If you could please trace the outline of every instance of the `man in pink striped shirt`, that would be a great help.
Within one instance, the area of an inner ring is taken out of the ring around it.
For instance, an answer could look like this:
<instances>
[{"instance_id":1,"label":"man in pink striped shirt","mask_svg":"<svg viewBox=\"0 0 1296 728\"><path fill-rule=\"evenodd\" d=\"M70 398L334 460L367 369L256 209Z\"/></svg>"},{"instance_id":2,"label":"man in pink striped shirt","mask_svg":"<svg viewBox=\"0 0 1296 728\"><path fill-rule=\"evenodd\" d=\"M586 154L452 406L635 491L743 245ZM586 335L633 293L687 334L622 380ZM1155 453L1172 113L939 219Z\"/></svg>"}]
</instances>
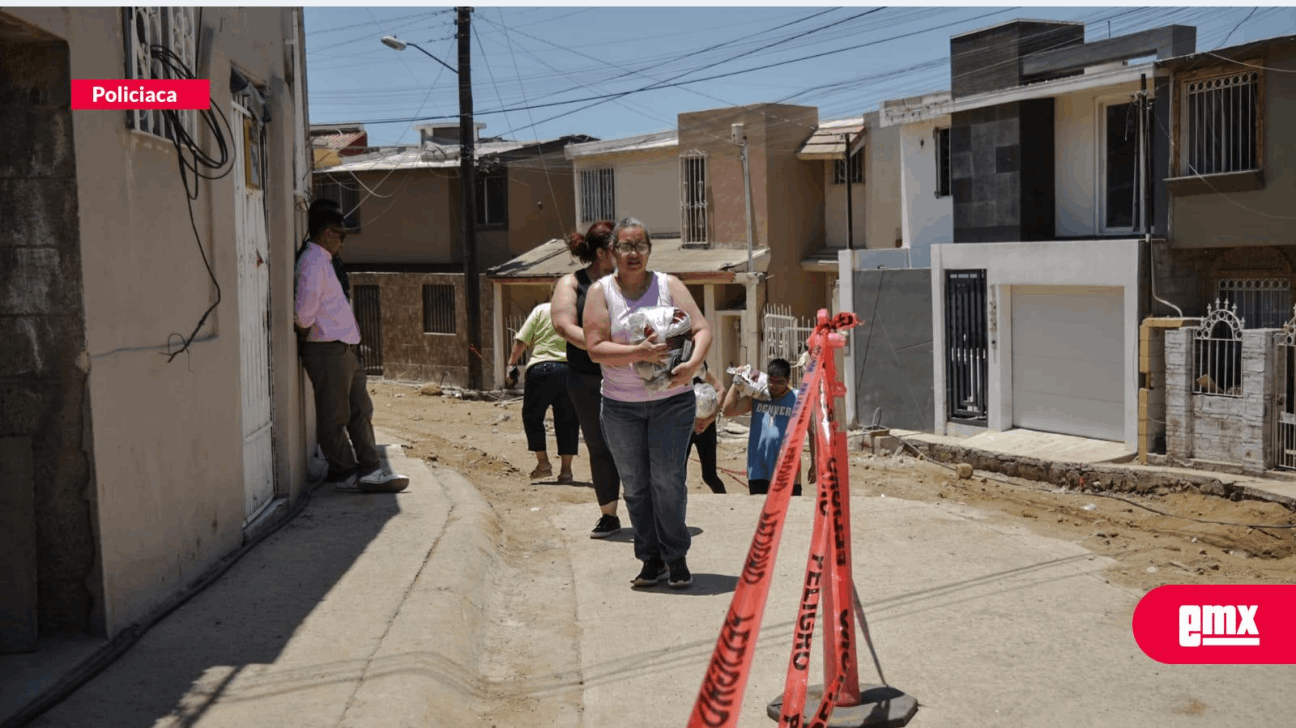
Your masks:
<instances>
[{"instance_id":1,"label":"man in pink striped shirt","mask_svg":"<svg viewBox=\"0 0 1296 728\"><path fill-rule=\"evenodd\" d=\"M297 262L295 314L296 326L306 334L299 342L299 353L314 389L318 440L329 466L326 482L333 482L337 490L345 492L400 492L408 486L408 478L390 471L380 459L371 422L373 406L367 390L366 377L355 349L361 339L358 325L331 262L332 256L340 252L346 236L343 215L331 210L321 210L309 215L309 242Z\"/></svg>"}]
</instances>

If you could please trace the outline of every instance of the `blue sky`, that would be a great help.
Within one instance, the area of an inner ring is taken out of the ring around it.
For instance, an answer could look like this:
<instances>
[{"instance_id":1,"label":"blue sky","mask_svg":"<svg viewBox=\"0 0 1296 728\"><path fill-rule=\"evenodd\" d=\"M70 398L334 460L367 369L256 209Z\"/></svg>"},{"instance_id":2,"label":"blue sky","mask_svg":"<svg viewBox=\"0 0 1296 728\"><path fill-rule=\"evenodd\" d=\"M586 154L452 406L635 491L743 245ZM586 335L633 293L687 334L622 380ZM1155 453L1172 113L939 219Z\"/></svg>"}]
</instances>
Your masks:
<instances>
[{"instance_id":1,"label":"blue sky","mask_svg":"<svg viewBox=\"0 0 1296 728\"><path fill-rule=\"evenodd\" d=\"M549 7L476 7L473 14L472 67L475 121L487 123L483 135L525 140L583 133L603 140L675 128L677 113L739 104L777 102L817 106L821 120L857 116L884 100L949 88L949 36L1018 18L1084 21L1088 41L1171 24L1196 25L1198 51L1296 32L1296 7L976 7L964 5L955 7ZM453 8L404 6L387 8L307 7L305 12L310 121L314 123L365 122L373 146L417 142L412 118L445 117L441 123L456 124L458 109L457 76L413 47L400 53L381 44L381 36L392 35L417 44L453 67L457 65Z\"/></svg>"}]
</instances>

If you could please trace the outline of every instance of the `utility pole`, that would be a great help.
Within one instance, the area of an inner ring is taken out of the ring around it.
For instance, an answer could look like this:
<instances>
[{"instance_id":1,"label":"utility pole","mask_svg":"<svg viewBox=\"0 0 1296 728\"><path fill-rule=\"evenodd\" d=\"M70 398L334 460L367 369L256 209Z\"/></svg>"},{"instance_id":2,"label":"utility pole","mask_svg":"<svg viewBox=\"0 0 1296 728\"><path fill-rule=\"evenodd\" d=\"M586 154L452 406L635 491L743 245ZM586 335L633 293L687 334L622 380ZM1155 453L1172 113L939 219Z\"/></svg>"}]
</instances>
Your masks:
<instances>
[{"instance_id":1,"label":"utility pole","mask_svg":"<svg viewBox=\"0 0 1296 728\"><path fill-rule=\"evenodd\" d=\"M457 7L458 65L460 124L461 235L465 280L468 345L468 387L476 391L482 388L482 343L479 278L477 264L476 215L475 132L473 118L473 100L470 71L471 49L470 7Z\"/></svg>"}]
</instances>

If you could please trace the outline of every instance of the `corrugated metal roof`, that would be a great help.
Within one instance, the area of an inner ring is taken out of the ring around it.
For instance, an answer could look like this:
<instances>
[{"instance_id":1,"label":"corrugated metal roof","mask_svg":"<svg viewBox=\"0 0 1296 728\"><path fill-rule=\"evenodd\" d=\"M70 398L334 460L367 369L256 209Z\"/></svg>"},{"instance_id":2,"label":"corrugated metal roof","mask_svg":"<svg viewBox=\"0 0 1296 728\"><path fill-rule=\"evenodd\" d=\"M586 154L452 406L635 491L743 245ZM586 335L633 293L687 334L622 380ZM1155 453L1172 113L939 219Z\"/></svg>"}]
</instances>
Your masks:
<instances>
[{"instance_id":1,"label":"corrugated metal roof","mask_svg":"<svg viewBox=\"0 0 1296 728\"><path fill-rule=\"evenodd\" d=\"M649 261L651 268L675 275L682 280L733 280L733 273L746 271L747 254L745 248L684 248L681 239L659 239L652 240L653 248ZM584 265L571 255L564 240L552 239L531 250L487 271L489 277L506 280L551 280L580 269ZM768 266L768 248L753 249L753 265L760 272Z\"/></svg>"},{"instance_id":2,"label":"corrugated metal roof","mask_svg":"<svg viewBox=\"0 0 1296 728\"><path fill-rule=\"evenodd\" d=\"M366 136L366 131L335 134L324 136L317 136L312 139L312 144L317 147L322 147L330 149L342 149L350 146L358 140Z\"/></svg>"},{"instance_id":3,"label":"corrugated metal roof","mask_svg":"<svg viewBox=\"0 0 1296 728\"><path fill-rule=\"evenodd\" d=\"M566 154L569 159L582 156L640 151L654 149L664 149L678 145L678 133L674 130L670 130L618 139L606 140L569 145L566 149Z\"/></svg>"},{"instance_id":4,"label":"corrugated metal roof","mask_svg":"<svg viewBox=\"0 0 1296 728\"><path fill-rule=\"evenodd\" d=\"M370 154L348 157L346 162L328 168L328 173L347 172L381 171L403 169L457 168L460 164L460 147L456 145L429 145L425 147L400 147L383 149ZM547 143L557 140L535 141L483 142L475 145L475 155L480 158Z\"/></svg>"},{"instance_id":5,"label":"corrugated metal roof","mask_svg":"<svg viewBox=\"0 0 1296 728\"><path fill-rule=\"evenodd\" d=\"M842 159L846 149L842 135L850 134L853 140L865 127L863 116L841 120L827 121L820 124L798 152L798 158L808 160Z\"/></svg>"}]
</instances>

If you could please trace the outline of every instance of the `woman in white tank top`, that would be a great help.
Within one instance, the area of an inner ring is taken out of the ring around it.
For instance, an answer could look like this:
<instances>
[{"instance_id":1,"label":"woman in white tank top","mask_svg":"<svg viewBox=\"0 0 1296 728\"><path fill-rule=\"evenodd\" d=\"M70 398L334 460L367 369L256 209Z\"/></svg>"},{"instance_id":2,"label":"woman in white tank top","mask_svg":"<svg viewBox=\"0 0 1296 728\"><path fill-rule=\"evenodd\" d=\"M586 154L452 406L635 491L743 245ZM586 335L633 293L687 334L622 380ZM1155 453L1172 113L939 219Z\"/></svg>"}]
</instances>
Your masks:
<instances>
[{"instance_id":1,"label":"woman in white tank top","mask_svg":"<svg viewBox=\"0 0 1296 728\"><path fill-rule=\"evenodd\" d=\"M648 269L652 240L642 222L626 217L613 229L612 248L617 271L589 287L583 319L589 357L603 369L602 427L622 480L624 495L635 538L635 557L644 563L641 571L631 584L636 587L652 586L669 574L670 587L685 588L692 582L685 558L692 540L685 524L687 497L687 452L695 416L695 402L691 380L702 364L711 343L711 330L686 287L674 276ZM692 323L693 349L690 358L673 369L670 387L661 391L648 390L632 366L639 361L662 363L668 358L666 343L652 339L632 345L628 316L637 309L667 304L687 312Z\"/></svg>"}]
</instances>

